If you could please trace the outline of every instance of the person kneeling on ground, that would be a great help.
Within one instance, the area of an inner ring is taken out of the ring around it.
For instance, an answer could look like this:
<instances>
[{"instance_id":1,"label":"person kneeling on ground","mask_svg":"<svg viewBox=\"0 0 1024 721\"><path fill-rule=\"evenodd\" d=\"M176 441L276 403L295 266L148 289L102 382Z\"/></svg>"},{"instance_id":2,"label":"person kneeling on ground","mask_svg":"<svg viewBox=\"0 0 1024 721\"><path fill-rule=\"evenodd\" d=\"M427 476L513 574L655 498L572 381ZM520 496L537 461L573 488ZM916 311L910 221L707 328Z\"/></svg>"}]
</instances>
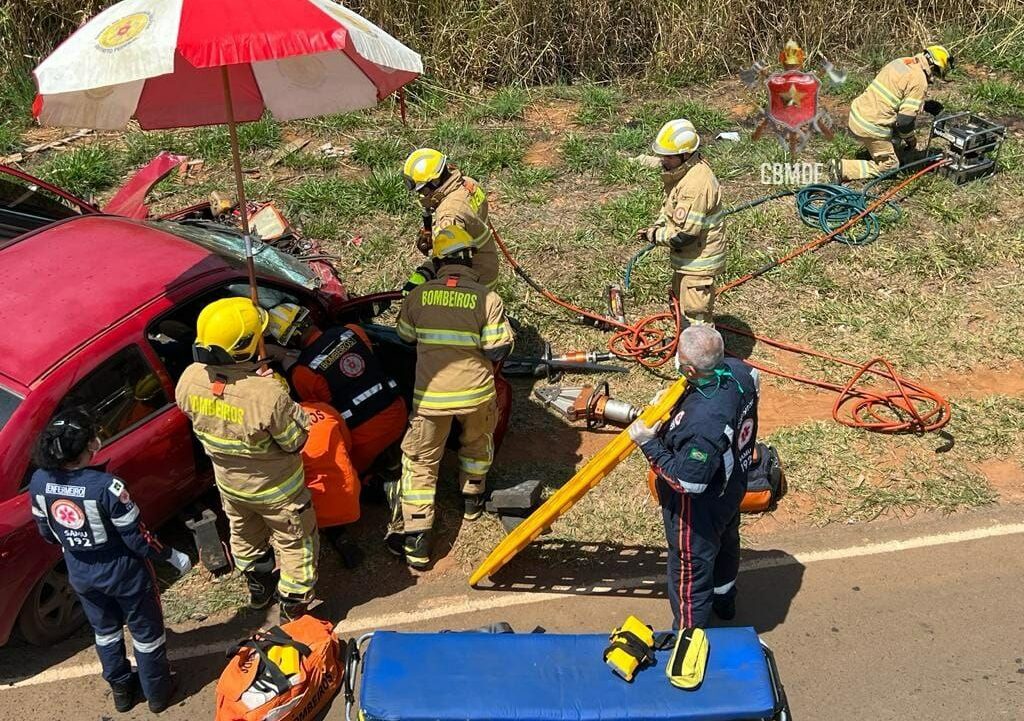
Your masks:
<instances>
[{"instance_id":1,"label":"person kneeling on ground","mask_svg":"<svg viewBox=\"0 0 1024 721\"><path fill-rule=\"evenodd\" d=\"M404 300L396 324L400 339L417 347L413 416L402 444L401 519L393 518L387 547L416 569L429 566L438 469L454 419L461 425L458 454L465 520L474 520L482 516L486 476L493 460L493 434L497 420L494 364L504 359L513 347L513 334L499 296L482 285L472 264L473 250L469 234L459 226L448 226L435 235L432 248L438 276L414 288Z\"/></svg>"},{"instance_id":2,"label":"person kneeling on ground","mask_svg":"<svg viewBox=\"0 0 1024 721\"><path fill-rule=\"evenodd\" d=\"M186 554L161 544L145 527L123 481L110 474L87 466L100 446L95 421L83 410L68 410L57 415L39 436L33 457L37 466L29 485L32 513L41 536L48 542L61 545L70 583L79 598L85 615L93 629L104 679L110 684L116 710L127 713L138 700L139 685L152 713L160 713L169 705L174 689L165 646L165 628L152 560L167 561L182 574L189 572L192 563ZM133 673L126 655L124 625L130 629L139 673Z\"/></svg>"},{"instance_id":3,"label":"person kneeling on ground","mask_svg":"<svg viewBox=\"0 0 1024 721\"><path fill-rule=\"evenodd\" d=\"M627 430L655 471L657 492L662 511L668 547L668 593L674 618L673 628L708 626L712 610L725 621L735 616L736 579L739 567L739 514L756 443L759 388L757 371L736 359L725 359L723 339L714 326L704 325L685 328L679 338L677 361L688 382L686 391L670 415L668 424L660 422L651 428L638 418Z\"/></svg>"}]
</instances>

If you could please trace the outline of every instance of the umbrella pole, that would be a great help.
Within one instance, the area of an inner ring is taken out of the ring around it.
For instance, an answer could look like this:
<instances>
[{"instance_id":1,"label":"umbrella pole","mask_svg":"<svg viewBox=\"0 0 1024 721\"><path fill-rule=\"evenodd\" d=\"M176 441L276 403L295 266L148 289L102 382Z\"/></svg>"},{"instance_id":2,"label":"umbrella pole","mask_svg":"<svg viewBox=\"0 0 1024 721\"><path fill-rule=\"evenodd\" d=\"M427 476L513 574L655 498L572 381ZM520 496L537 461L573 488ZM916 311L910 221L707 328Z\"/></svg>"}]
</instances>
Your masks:
<instances>
[{"instance_id":1,"label":"umbrella pole","mask_svg":"<svg viewBox=\"0 0 1024 721\"><path fill-rule=\"evenodd\" d=\"M248 215L247 202L244 186L244 179L240 156L240 151L229 76L227 65L221 67L225 105L232 157L239 211L245 244L247 270L250 289L250 297L254 306L260 309L253 252L253 247ZM258 352L260 359L266 358L266 353L264 339L261 333L258 342Z\"/></svg>"}]
</instances>

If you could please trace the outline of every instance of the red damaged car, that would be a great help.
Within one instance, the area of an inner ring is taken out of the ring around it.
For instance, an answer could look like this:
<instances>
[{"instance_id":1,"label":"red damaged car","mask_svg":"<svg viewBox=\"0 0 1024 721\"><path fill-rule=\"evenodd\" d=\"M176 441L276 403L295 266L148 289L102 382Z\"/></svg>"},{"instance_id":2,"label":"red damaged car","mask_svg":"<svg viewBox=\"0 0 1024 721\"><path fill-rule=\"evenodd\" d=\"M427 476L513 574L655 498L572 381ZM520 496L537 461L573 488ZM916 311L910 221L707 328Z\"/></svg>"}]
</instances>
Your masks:
<instances>
[{"instance_id":1,"label":"red damaged car","mask_svg":"<svg viewBox=\"0 0 1024 721\"><path fill-rule=\"evenodd\" d=\"M7 641L15 628L31 644L49 644L69 636L84 620L63 568L59 547L45 544L35 530L26 489L32 472L31 449L38 433L59 409L81 405L95 413L102 427L102 448L94 460L125 480L152 528L177 515L212 485L212 468L172 399L176 380L191 359L196 317L203 306L219 297L247 294L243 242L239 231L214 221L205 205L158 219L145 219L144 194L157 178L129 185L104 211L16 170L0 166L0 389L0 646ZM294 302L308 308L318 323L367 321L382 309L382 296L350 298L333 271L321 261L307 261L266 244L256 256L262 303ZM396 346L379 355L410 396L415 353L397 343L387 329L379 328L376 339ZM508 383L499 378L499 440L506 427L511 400Z\"/></svg>"}]
</instances>

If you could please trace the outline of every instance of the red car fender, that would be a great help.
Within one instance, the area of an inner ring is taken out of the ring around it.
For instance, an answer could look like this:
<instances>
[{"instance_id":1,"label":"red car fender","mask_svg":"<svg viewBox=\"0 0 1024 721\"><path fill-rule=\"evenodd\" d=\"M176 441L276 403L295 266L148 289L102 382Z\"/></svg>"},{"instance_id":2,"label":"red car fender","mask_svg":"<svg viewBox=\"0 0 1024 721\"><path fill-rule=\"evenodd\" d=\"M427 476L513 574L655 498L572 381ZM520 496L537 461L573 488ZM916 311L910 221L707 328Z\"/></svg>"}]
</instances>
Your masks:
<instances>
[{"instance_id":1,"label":"red car fender","mask_svg":"<svg viewBox=\"0 0 1024 721\"><path fill-rule=\"evenodd\" d=\"M149 214L149 209L145 202L146 198L153 187L185 162L187 157L162 151L125 183L116 194L103 208L103 212L133 219L146 219Z\"/></svg>"}]
</instances>

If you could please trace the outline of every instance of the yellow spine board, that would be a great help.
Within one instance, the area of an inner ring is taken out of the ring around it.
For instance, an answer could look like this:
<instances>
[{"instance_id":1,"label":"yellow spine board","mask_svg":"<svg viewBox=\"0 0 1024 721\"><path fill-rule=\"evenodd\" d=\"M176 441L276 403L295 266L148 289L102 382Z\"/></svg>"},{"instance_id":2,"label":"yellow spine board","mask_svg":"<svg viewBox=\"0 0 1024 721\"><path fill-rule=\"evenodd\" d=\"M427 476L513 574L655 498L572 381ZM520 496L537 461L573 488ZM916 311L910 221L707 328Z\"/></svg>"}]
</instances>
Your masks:
<instances>
[{"instance_id":1,"label":"yellow spine board","mask_svg":"<svg viewBox=\"0 0 1024 721\"><path fill-rule=\"evenodd\" d=\"M625 429L588 462L563 486L498 544L471 576L469 582L471 586L477 585L482 579L490 577L499 570L535 539L556 520L562 516L637 448ZM640 417L647 425L666 420L686 388L685 378L681 378L668 388L659 402L645 409Z\"/></svg>"}]
</instances>

